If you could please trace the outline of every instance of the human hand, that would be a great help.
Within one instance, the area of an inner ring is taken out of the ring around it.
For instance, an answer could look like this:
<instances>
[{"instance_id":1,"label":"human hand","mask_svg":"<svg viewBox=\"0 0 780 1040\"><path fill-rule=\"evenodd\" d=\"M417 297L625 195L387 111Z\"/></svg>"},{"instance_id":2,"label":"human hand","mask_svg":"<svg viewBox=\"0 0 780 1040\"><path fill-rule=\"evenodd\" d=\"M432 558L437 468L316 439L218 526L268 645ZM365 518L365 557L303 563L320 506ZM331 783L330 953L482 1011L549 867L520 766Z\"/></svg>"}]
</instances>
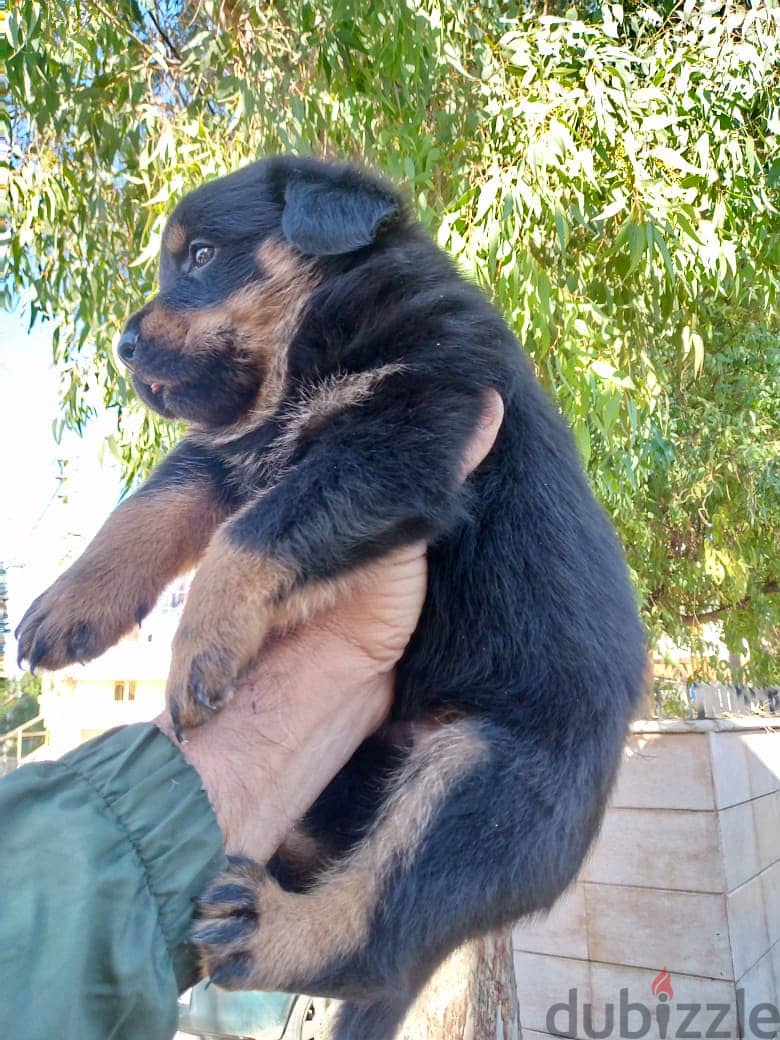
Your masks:
<instances>
[{"instance_id":1,"label":"human hand","mask_svg":"<svg viewBox=\"0 0 780 1040\"><path fill-rule=\"evenodd\" d=\"M241 682L232 700L203 728L187 731L182 753L200 774L224 836L227 853L241 853L263 863L271 857L284 837L360 745L384 720L392 702L393 670L415 629L425 596L427 573L425 542L403 548L364 568L351 582L349 592L297 630L270 643L261 660ZM503 418L503 402L493 391L487 397L481 422L466 450L462 470L464 480L489 453ZM165 712L155 722L173 740L171 718Z\"/></svg>"}]
</instances>

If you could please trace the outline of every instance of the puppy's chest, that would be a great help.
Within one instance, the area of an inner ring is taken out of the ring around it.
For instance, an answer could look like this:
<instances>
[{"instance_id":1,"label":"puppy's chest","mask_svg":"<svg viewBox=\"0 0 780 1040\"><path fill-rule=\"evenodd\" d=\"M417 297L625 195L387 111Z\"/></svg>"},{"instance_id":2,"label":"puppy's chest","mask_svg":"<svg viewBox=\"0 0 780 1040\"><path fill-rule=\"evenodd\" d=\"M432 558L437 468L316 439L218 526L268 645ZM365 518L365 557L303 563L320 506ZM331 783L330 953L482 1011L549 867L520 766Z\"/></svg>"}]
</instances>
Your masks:
<instances>
[{"instance_id":1,"label":"puppy's chest","mask_svg":"<svg viewBox=\"0 0 780 1040\"><path fill-rule=\"evenodd\" d=\"M254 498L260 493L275 485L304 453L306 438L302 429L283 415L232 442L219 447L219 453L226 473L230 493L241 504Z\"/></svg>"},{"instance_id":2,"label":"puppy's chest","mask_svg":"<svg viewBox=\"0 0 780 1040\"><path fill-rule=\"evenodd\" d=\"M275 484L279 476L279 468L275 461L269 438L257 436L252 443L231 445L222 449L221 455L229 491L240 506Z\"/></svg>"},{"instance_id":3,"label":"puppy's chest","mask_svg":"<svg viewBox=\"0 0 780 1040\"><path fill-rule=\"evenodd\" d=\"M221 446L218 450L228 475L231 493L243 502L275 484L304 457L312 445L323 438L334 423L349 423L356 410L371 402L375 411L389 380L405 373L406 367L395 362L356 372L336 372L322 377L315 382L300 382L268 422Z\"/></svg>"}]
</instances>

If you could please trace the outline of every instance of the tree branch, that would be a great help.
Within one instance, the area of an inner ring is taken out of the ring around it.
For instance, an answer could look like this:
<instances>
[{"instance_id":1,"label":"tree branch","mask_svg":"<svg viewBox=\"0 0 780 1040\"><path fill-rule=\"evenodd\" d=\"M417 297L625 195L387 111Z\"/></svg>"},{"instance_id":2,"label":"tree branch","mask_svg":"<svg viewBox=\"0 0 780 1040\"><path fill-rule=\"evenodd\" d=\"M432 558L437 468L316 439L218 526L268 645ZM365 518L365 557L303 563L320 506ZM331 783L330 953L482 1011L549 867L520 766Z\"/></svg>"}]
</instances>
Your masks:
<instances>
[{"instance_id":1,"label":"tree branch","mask_svg":"<svg viewBox=\"0 0 780 1040\"><path fill-rule=\"evenodd\" d=\"M681 622L686 626L691 627L710 621L716 620L729 612L747 607L751 602L752 597L748 595L735 603L724 605L696 614L685 614L680 617ZM760 590L763 595L772 595L780 592L780 582L771 581L764 584Z\"/></svg>"},{"instance_id":2,"label":"tree branch","mask_svg":"<svg viewBox=\"0 0 780 1040\"><path fill-rule=\"evenodd\" d=\"M179 62L181 61L181 56L177 48L167 33L163 28L158 18L152 10L148 10L148 14L156 29L161 39L167 48L170 54Z\"/></svg>"},{"instance_id":3,"label":"tree branch","mask_svg":"<svg viewBox=\"0 0 780 1040\"><path fill-rule=\"evenodd\" d=\"M93 5L104 17L108 21L119 31L130 37L145 53L149 53L153 51L149 44L138 36L129 26L125 24L109 10L104 7L98 0L93 0Z\"/></svg>"}]
</instances>

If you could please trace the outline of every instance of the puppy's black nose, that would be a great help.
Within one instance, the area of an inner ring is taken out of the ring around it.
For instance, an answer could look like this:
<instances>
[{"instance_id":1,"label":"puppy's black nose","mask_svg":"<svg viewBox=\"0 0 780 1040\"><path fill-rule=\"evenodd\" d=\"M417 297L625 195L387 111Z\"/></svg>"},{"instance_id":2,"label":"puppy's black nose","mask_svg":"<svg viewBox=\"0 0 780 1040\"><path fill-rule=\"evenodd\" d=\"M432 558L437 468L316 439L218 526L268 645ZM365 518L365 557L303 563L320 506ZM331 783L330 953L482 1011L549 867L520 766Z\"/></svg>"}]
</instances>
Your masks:
<instances>
[{"instance_id":1,"label":"puppy's black nose","mask_svg":"<svg viewBox=\"0 0 780 1040\"><path fill-rule=\"evenodd\" d=\"M137 331L133 330L126 330L121 337L117 346L117 352L120 358L127 367L132 367L132 363L139 336Z\"/></svg>"}]
</instances>

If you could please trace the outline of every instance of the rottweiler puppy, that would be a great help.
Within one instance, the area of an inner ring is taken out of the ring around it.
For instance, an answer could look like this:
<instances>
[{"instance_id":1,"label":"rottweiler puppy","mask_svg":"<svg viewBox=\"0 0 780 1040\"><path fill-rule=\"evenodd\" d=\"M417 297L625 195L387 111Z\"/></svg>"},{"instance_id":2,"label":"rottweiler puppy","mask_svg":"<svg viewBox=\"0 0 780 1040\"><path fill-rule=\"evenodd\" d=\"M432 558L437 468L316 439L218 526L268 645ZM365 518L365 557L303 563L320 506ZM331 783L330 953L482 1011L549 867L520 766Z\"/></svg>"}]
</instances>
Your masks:
<instances>
[{"instance_id":1,"label":"rottweiler puppy","mask_svg":"<svg viewBox=\"0 0 780 1040\"><path fill-rule=\"evenodd\" d=\"M20 653L34 667L56 668L96 656L142 620L175 574L199 564L175 640L167 697L177 727L200 725L227 698L272 629L292 624L326 602L357 567L407 542L429 540L429 585L419 625L397 669L394 726L366 742L301 824L308 855L282 850L268 866L238 860L203 896L195 935L205 972L221 986L297 991L345 998L334 1035L340 1040L381 1040L392 1037L411 1000L442 959L462 941L550 906L576 875L597 830L643 684L646 649L621 549L583 474L570 433L534 377L530 363L500 315L419 227L394 188L359 168L278 156L200 186L177 205L163 235L159 294L130 319L117 349L143 401L162 415L187 421L190 430L140 489L117 508L85 553L29 609L18 630ZM502 396L506 415L493 450L463 486L458 469L489 387Z\"/></svg>"}]
</instances>

